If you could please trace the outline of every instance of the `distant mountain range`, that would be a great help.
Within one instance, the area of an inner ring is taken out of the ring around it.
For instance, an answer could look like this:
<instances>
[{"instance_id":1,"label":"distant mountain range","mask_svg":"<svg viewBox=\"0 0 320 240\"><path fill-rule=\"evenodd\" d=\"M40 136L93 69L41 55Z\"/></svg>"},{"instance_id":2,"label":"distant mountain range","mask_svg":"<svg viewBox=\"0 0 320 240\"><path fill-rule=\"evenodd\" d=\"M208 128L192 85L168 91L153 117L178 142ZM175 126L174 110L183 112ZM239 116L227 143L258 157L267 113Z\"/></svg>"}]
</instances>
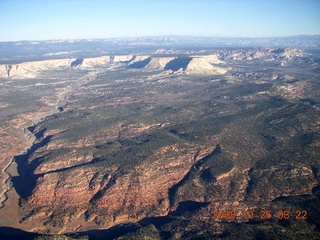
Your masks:
<instances>
[{"instance_id":1,"label":"distant mountain range","mask_svg":"<svg viewBox=\"0 0 320 240\"><path fill-rule=\"evenodd\" d=\"M212 37L177 36L171 35L169 36L158 36L126 38L87 39L68 39L60 40L32 41L0 42L0 63L8 63L18 61L37 60L52 59L64 57L89 57L100 56L108 54L128 54L129 52L137 55L144 54L151 51L159 51L173 48L181 50L182 54L206 53L210 50L218 47L235 48L243 47L245 48L252 47L257 48L261 47L290 48L296 48L308 53L320 53L320 35L302 35L286 37L260 38L234 38Z\"/></svg>"}]
</instances>

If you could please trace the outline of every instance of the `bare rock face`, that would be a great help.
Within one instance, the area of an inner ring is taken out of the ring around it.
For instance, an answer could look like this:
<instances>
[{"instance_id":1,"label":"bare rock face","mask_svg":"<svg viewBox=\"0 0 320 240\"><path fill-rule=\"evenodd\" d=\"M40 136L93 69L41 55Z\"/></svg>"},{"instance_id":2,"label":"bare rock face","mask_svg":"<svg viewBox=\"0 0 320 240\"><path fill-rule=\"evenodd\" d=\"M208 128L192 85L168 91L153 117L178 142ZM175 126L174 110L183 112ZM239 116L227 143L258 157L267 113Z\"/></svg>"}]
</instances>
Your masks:
<instances>
[{"instance_id":1,"label":"bare rock face","mask_svg":"<svg viewBox=\"0 0 320 240\"><path fill-rule=\"evenodd\" d=\"M132 55L117 55L113 57L113 61L114 63L121 62L126 62L130 61L134 59L134 56Z\"/></svg>"},{"instance_id":2,"label":"bare rock face","mask_svg":"<svg viewBox=\"0 0 320 240\"><path fill-rule=\"evenodd\" d=\"M81 64L81 69L85 69L92 70L93 66L94 67L108 66L108 65L110 61L110 56L100 56L102 57L88 58L83 59L82 66Z\"/></svg>"},{"instance_id":3,"label":"bare rock face","mask_svg":"<svg viewBox=\"0 0 320 240\"><path fill-rule=\"evenodd\" d=\"M78 68L95 72L100 72L100 70L111 69L119 65L136 64L142 63L146 60L146 66L143 66L143 69L148 71L161 70L165 70L168 64L173 61L177 61L182 57L151 57L147 55L136 56L132 55L117 55L113 56L105 56L81 59L60 59L29 62L25 62L18 64L10 64L0 65L0 78L12 78L21 79L38 77L46 71L59 70L67 71L70 68ZM282 64L297 57L302 57L303 53L301 50L285 48L287 49L266 49L244 50L236 50L225 53L200 56L193 56L191 61L187 62L183 69L186 74L209 75L221 75L226 73L229 69L220 65L224 63L224 60L249 60L260 59L270 61L281 58L286 59ZM172 70L177 72L180 68Z\"/></svg>"},{"instance_id":4,"label":"bare rock face","mask_svg":"<svg viewBox=\"0 0 320 240\"><path fill-rule=\"evenodd\" d=\"M241 61L246 60L251 61L255 59L258 59L268 61L272 61L285 58L286 60L290 60L296 57L302 57L304 53L300 50L296 49L291 49L287 48L283 49L273 48L264 48L264 49L242 50L235 50L221 53L220 58L220 59L225 60L232 60Z\"/></svg>"},{"instance_id":5,"label":"bare rock face","mask_svg":"<svg viewBox=\"0 0 320 240\"><path fill-rule=\"evenodd\" d=\"M204 56L193 57L193 58L188 65L185 71L188 74L210 75L220 75L224 74L228 71L227 68L224 68L214 64L220 63L224 63L218 59L216 55L211 55L213 56L208 56L202 57Z\"/></svg>"},{"instance_id":6,"label":"bare rock face","mask_svg":"<svg viewBox=\"0 0 320 240\"><path fill-rule=\"evenodd\" d=\"M134 55L121 55L119 56L104 56L84 59L80 58L76 59L60 59L48 60L29 62L25 62L17 64L11 65L0 65L0 78L7 78L20 79L35 78L40 76L46 72L44 71L53 71L58 70L67 72L71 68L76 69L78 68L86 70L90 70L98 73L100 68L106 69L110 67L110 63L119 64L124 64L134 59Z\"/></svg>"},{"instance_id":7,"label":"bare rock face","mask_svg":"<svg viewBox=\"0 0 320 240\"><path fill-rule=\"evenodd\" d=\"M152 57L150 63L144 68L147 70L163 70L167 63L174 59L173 57Z\"/></svg>"},{"instance_id":8,"label":"bare rock face","mask_svg":"<svg viewBox=\"0 0 320 240\"><path fill-rule=\"evenodd\" d=\"M148 216L162 216L167 214L170 208L170 205L168 189L178 183L187 173L195 162L201 157L206 155L211 150L205 147L199 152L198 146L186 145L183 146L173 145L158 149L150 158L154 163L142 164L131 169L103 168L91 167L87 165L83 167L71 168L67 171L52 170L44 166L35 171L39 174L47 169L53 172L42 173L37 182L32 194L24 205L24 207L37 210L25 218L26 221L39 213L37 212L44 212L51 217L50 224L57 225L65 224L73 220L75 215L80 215L85 212L87 221L93 221L101 225L110 225L125 220L133 221ZM58 218L64 221L59 223Z\"/></svg>"},{"instance_id":9,"label":"bare rock face","mask_svg":"<svg viewBox=\"0 0 320 240\"><path fill-rule=\"evenodd\" d=\"M86 204L95 193L94 189L90 189L89 186L90 180L95 176L95 172L91 171L94 169L89 169L85 170L81 169L78 169L71 172L73 173L67 176L62 176L57 173L46 174L38 179L36 188L34 192L29 199L29 205L42 206L46 210L58 210L56 209L50 209L48 208L63 206L64 209L70 206L76 206L80 208ZM75 178L79 181L74 182Z\"/></svg>"},{"instance_id":10,"label":"bare rock face","mask_svg":"<svg viewBox=\"0 0 320 240\"><path fill-rule=\"evenodd\" d=\"M94 211L97 215L101 210L108 216L126 215L129 218L138 219L147 216L160 216L165 215L168 213L170 205L169 200L168 190L182 179L189 170L195 161L194 157L197 152L197 148L190 146L185 146L183 150L173 146L161 149L155 153L155 162L151 164L144 164L139 166L134 170L127 173L121 177L114 179L114 182L104 189L102 189L101 196L93 201ZM188 148L188 153L178 158L170 158L164 157L172 151L178 152L187 150ZM100 219L104 217L101 215Z\"/></svg>"},{"instance_id":11,"label":"bare rock face","mask_svg":"<svg viewBox=\"0 0 320 240\"><path fill-rule=\"evenodd\" d=\"M0 65L0 78L26 79L39 77L47 71L52 71L57 70L64 71L68 71L68 69L79 69L91 71L97 73L105 71L105 69L113 69L121 65L137 68L142 68L147 71L164 70L166 65L170 62L177 59L172 57L153 57L142 55L143 56L125 55L117 55L115 56L104 56L91 58L65 59L50 60L30 62L25 62L15 65ZM194 57L189 66L185 68L187 74L223 74L227 72L227 69L219 66L214 66L213 64L223 63L217 57L217 55L210 55L208 56L202 56Z\"/></svg>"},{"instance_id":12,"label":"bare rock face","mask_svg":"<svg viewBox=\"0 0 320 240\"><path fill-rule=\"evenodd\" d=\"M10 70L8 66L9 65L0 65L0 69L5 69L5 71L1 71L0 74L0 78L5 78L9 77L14 78L22 78L20 79L29 78L35 78L39 76L39 75L42 71L51 70L56 70L63 69L67 68L70 64L72 60L66 59L60 59L58 60L49 60L30 62L26 62L14 65L10 65Z\"/></svg>"},{"instance_id":13,"label":"bare rock face","mask_svg":"<svg viewBox=\"0 0 320 240\"><path fill-rule=\"evenodd\" d=\"M284 56L287 59L291 59L295 57L301 57L303 56L303 52L302 51L297 49L293 49L285 48L283 54L280 55Z\"/></svg>"}]
</instances>

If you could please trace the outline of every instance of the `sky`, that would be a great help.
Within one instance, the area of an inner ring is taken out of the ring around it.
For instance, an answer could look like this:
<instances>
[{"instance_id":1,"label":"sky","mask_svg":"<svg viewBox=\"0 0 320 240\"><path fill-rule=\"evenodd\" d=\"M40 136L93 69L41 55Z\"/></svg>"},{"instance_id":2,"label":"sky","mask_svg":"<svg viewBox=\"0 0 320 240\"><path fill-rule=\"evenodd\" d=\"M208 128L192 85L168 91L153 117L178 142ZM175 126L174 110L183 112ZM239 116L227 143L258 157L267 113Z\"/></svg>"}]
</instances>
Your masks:
<instances>
[{"instance_id":1,"label":"sky","mask_svg":"<svg viewBox=\"0 0 320 240\"><path fill-rule=\"evenodd\" d=\"M102 38L177 35L225 37L275 37L290 36L302 34L320 34L320 0L147 0L25 0L0 0L0 41L39 40L64 39Z\"/></svg>"}]
</instances>

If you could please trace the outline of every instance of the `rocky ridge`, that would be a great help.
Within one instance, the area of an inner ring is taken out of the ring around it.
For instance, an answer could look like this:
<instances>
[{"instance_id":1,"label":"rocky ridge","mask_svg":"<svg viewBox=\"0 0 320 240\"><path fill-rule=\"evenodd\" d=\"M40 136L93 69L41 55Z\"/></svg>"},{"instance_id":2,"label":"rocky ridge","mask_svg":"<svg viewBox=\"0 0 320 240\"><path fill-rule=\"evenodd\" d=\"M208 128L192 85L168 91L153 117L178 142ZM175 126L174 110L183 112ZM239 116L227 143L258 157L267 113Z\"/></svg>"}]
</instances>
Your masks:
<instances>
[{"instance_id":1,"label":"rocky ridge","mask_svg":"<svg viewBox=\"0 0 320 240\"><path fill-rule=\"evenodd\" d=\"M273 60L280 59L287 60L280 64L284 64L294 58L303 56L303 52L301 50L293 49L255 49L253 50L237 50L209 55L191 56L191 61L185 66L179 67L179 57L169 57L141 55L142 56L128 55L114 55L82 59L80 64L75 63L78 60L68 59L45 60L43 61L25 62L18 64L4 64L0 65L0 78L35 78L37 77L46 71L58 70L65 71L71 68L76 68L86 70L102 71L111 70L120 65L127 65L133 68L139 68L148 71L171 69L170 67L166 68L172 61L176 61L173 72L177 69L183 68L183 72L187 74L206 75L219 75L224 74L230 70L226 65L224 61L235 60L251 60L258 59L271 61Z\"/></svg>"},{"instance_id":2,"label":"rocky ridge","mask_svg":"<svg viewBox=\"0 0 320 240\"><path fill-rule=\"evenodd\" d=\"M147 71L164 70L166 65L171 61L175 59L174 57L157 57L143 56L122 55L118 56L106 56L72 60L74 59L63 59L39 61L16 64L4 65L0 65L0 69L2 69L0 77L3 78L14 78L19 79L36 78L48 71L58 70L63 71L74 69L101 71L111 70L117 67L127 65L132 68L142 68ZM227 72L226 68L218 66L214 67L213 64L218 64L223 63L214 58L197 56L190 64L191 64L186 70L186 74L223 74ZM148 61L145 59L151 59Z\"/></svg>"}]
</instances>

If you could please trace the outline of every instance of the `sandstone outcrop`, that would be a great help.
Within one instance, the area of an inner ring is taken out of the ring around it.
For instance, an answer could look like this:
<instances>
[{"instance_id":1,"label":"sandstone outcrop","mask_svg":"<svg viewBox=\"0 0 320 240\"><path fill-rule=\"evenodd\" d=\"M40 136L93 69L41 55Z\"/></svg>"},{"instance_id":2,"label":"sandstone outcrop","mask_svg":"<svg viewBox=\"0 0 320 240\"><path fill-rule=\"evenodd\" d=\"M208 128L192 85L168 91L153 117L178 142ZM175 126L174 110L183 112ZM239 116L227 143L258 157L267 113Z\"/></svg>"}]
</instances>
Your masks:
<instances>
[{"instance_id":1,"label":"sandstone outcrop","mask_svg":"<svg viewBox=\"0 0 320 240\"><path fill-rule=\"evenodd\" d=\"M219 64L224 62L218 59L216 55L213 55L209 56L196 56L192 58L185 71L188 74L210 75L215 75L224 74L228 71L227 68L216 65L214 64Z\"/></svg>"},{"instance_id":2,"label":"sandstone outcrop","mask_svg":"<svg viewBox=\"0 0 320 240\"><path fill-rule=\"evenodd\" d=\"M144 68L147 70L163 70L167 63L174 59L173 57L152 57L150 63Z\"/></svg>"},{"instance_id":3,"label":"sandstone outcrop","mask_svg":"<svg viewBox=\"0 0 320 240\"><path fill-rule=\"evenodd\" d=\"M97 71L100 69L113 69L112 64L127 64L139 66L139 62L147 61L143 69L149 71L160 70L164 70L167 65L172 61L176 61L180 57L160 57L162 56L151 57L147 55L115 55L81 59L81 64L72 65L77 60L71 59L62 59L27 62L16 64L6 64L0 65L0 78L19 78L23 79L28 78L36 78L46 71L61 70L65 71L71 67L92 71ZM193 56L191 60L183 70L187 74L217 75L226 73L230 69L221 65L224 61L233 60L252 60L256 59L272 61L283 57L286 61L280 64L287 64L287 61L291 60L297 57L302 57L303 53L301 50L285 48L287 49L265 49L243 50L235 50L218 54Z\"/></svg>"},{"instance_id":4,"label":"sandstone outcrop","mask_svg":"<svg viewBox=\"0 0 320 240\"><path fill-rule=\"evenodd\" d=\"M197 146L186 145L184 146L169 146L159 149L150 158L154 159L152 163L138 165L134 169L122 170L116 167L112 168L99 168L89 165L82 167L72 168L66 172L53 171L52 173L42 173L37 182L36 187L24 207L39 209L34 214L38 214L38 212L44 212L49 215L53 212L52 218L56 221L57 214L63 219L62 225L74 220L74 216L86 212L86 217L88 221L94 220L97 224L109 225L126 215L127 221L142 218L151 215L158 216L162 216L168 213L170 206L168 190L182 179L196 161L208 154L211 148L203 148L200 152ZM178 157L168 157L173 150ZM33 214L30 214L25 220L32 218ZM181 152L186 152L188 149L187 154L181 154Z\"/></svg>"},{"instance_id":5,"label":"sandstone outcrop","mask_svg":"<svg viewBox=\"0 0 320 240\"><path fill-rule=\"evenodd\" d=\"M297 57L302 57L304 53L300 50L296 49L291 49L287 48L283 49L279 48L265 48L263 49L241 50L235 50L227 52L222 52L220 55L220 59L225 60L234 60L238 61L247 60L251 61L256 59L268 61L272 61L278 59L285 58L286 60L290 60Z\"/></svg>"},{"instance_id":6,"label":"sandstone outcrop","mask_svg":"<svg viewBox=\"0 0 320 240\"><path fill-rule=\"evenodd\" d=\"M139 62L147 61L146 66L142 68L147 71L164 70L168 63L177 58L171 57L151 57L149 56L117 55L115 56L106 56L80 59L65 59L49 60L30 62L26 62L10 65L6 64L4 65L0 65L0 78L24 79L31 78L36 78L48 71L56 71L54 70L67 71L71 68L76 69L81 69L99 73L100 70L114 69L119 64L133 66L131 67L140 66ZM222 63L218 60L216 54L211 56L199 56L193 58L186 70L186 74L223 74L227 72L228 69L211 65L213 64ZM151 59L148 62L147 59Z\"/></svg>"},{"instance_id":7,"label":"sandstone outcrop","mask_svg":"<svg viewBox=\"0 0 320 240\"><path fill-rule=\"evenodd\" d=\"M28 78L34 78L38 77L41 73L42 71L55 70L60 70L65 69L70 65L71 61L71 59L61 59L57 60L49 60L30 62L26 62L18 64L6 65L0 65L0 69L3 69L0 73L0 78L23 78L21 79Z\"/></svg>"}]
</instances>

